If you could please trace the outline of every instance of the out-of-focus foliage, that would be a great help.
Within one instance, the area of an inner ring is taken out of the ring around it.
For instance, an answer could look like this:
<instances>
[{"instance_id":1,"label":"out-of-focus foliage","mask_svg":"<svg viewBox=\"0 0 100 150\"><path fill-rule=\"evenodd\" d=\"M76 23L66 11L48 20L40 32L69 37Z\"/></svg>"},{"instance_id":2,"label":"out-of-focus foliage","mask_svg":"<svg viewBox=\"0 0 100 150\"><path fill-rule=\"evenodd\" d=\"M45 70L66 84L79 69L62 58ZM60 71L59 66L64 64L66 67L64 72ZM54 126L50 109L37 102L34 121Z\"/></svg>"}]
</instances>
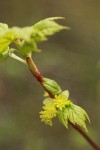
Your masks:
<instances>
[{"instance_id":1,"label":"out-of-focus foliage","mask_svg":"<svg viewBox=\"0 0 100 150\"><path fill-rule=\"evenodd\" d=\"M54 20L63 19L63 17L51 17L53 18L48 18L41 21L37 23L33 26L34 32L37 34L33 34L33 36L31 37L35 38L36 41L43 41L47 40L47 36L53 35L54 33L59 31L63 29L71 29L69 27L65 27L57 24Z\"/></svg>"},{"instance_id":2,"label":"out-of-focus foliage","mask_svg":"<svg viewBox=\"0 0 100 150\"><path fill-rule=\"evenodd\" d=\"M52 17L40 21L34 25L29 27L25 27L21 28L17 27L8 28L8 25L6 24L0 23L0 55L1 59L3 59L5 55L3 57L2 53L4 52L7 53L9 47L11 43L12 43L16 44L18 48L17 51L23 56L21 57L26 57L30 52L34 51L38 52L37 43L39 41L43 41L47 40L47 36L53 35L55 33L63 29L70 29L67 27L62 26L55 22L55 20L60 19L62 19L62 17ZM12 51L9 50L11 54Z\"/></svg>"}]
</instances>

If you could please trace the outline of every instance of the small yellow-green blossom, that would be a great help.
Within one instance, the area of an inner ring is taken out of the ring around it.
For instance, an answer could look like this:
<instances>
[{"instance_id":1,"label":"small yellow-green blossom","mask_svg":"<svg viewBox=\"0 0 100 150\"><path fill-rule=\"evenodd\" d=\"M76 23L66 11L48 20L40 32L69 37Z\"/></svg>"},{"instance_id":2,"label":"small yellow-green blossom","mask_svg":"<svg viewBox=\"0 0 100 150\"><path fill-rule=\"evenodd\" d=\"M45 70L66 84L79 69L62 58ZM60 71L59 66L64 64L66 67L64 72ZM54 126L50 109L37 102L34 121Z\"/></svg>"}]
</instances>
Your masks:
<instances>
[{"instance_id":1,"label":"small yellow-green blossom","mask_svg":"<svg viewBox=\"0 0 100 150\"><path fill-rule=\"evenodd\" d=\"M52 126L52 119L57 116L64 126L68 128L68 121L69 121L75 125L76 124L82 126L87 132L86 124L85 122L87 118L90 122L90 120L86 112L85 111L85 110L78 106L73 104L71 100L69 100L69 92L70 91L66 90L64 91L58 95L55 95L55 98L50 98L48 94L44 95L48 98L45 98L43 102L44 106L43 107L43 111L40 112L40 115L41 121L48 125Z\"/></svg>"},{"instance_id":2,"label":"small yellow-green blossom","mask_svg":"<svg viewBox=\"0 0 100 150\"><path fill-rule=\"evenodd\" d=\"M52 120L55 116L56 118L57 112L57 111L54 105L48 104L50 105L47 105L43 106L43 108L44 110L40 112L40 117L42 122L44 122L44 123L49 125L52 126Z\"/></svg>"},{"instance_id":3,"label":"small yellow-green blossom","mask_svg":"<svg viewBox=\"0 0 100 150\"><path fill-rule=\"evenodd\" d=\"M61 110L66 106L70 105L72 102L69 100L68 99L65 95L61 94L58 96L56 95L54 100L54 104L55 106L56 107Z\"/></svg>"},{"instance_id":4,"label":"small yellow-green blossom","mask_svg":"<svg viewBox=\"0 0 100 150\"><path fill-rule=\"evenodd\" d=\"M43 109L44 110L40 112L40 117L42 122L44 122L44 123L49 125L52 126L52 119L58 115L59 110L63 111L61 110L64 108L69 105L73 103L69 100L68 101L69 93L67 90L65 91L58 95L57 96L56 94L54 99L50 98L48 98L44 99L43 104L44 104ZM47 93L46 96L48 96Z\"/></svg>"}]
</instances>

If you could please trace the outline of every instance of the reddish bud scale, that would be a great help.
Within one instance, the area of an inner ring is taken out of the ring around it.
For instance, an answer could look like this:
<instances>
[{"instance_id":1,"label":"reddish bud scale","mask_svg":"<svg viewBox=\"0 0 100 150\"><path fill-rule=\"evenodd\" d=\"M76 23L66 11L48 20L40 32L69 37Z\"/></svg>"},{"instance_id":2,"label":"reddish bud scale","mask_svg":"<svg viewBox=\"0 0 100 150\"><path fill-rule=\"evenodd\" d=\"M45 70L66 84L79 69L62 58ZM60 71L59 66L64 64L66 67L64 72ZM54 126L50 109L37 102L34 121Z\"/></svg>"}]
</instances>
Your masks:
<instances>
[{"instance_id":1,"label":"reddish bud scale","mask_svg":"<svg viewBox=\"0 0 100 150\"><path fill-rule=\"evenodd\" d=\"M49 91L47 90L43 87L43 77L39 71L37 67L34 63L31 57L27 56L26 59L26 61L30 70L33 75L39 82L45 90L47 93L48 91L49 96L52 98L56 97Z\"/></svg>"}]
</instances>

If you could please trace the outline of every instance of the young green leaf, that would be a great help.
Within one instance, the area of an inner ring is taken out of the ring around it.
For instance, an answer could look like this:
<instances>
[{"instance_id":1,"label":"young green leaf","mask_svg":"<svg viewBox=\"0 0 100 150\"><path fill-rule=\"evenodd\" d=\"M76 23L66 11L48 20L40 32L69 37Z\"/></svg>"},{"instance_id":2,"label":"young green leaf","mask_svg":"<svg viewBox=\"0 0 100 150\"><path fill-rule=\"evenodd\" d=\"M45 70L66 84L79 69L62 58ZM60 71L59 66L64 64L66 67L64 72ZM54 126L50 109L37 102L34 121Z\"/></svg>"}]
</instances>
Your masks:
<instances>
[{"instance_id":1,"label":"young green leaf","mask_svg":"<svg viewBox=\"0 0 100 150\"><path fill-rule=\"evenodd\" d=\"M13 40L13 38L11 34L10 33L6 33L8 34L4 35L4 37L0 37L0 53L5 52L3 51L7 51L6 50Z\"/></svg>"},{"instance_id":2,"label":"young green leaf","mask_svg":"<svg viewBox=\"0 0 100 150\"><path fill-rule=\"evenodd\" d=\"M67 100L69 97L69 92L70 91L66 90L62 92L61 95L66 97Z\"/></svg>"},{"instance_id":3,"label":"young green leaf","mask_svg":"<svg viewBox=\"0 0 100 150\"><path fill-rule=\"evenodd\" d=\"M0 62L6 59L9 55L10 54L13 52L13 49L11 49L8 47L4 52L0 53Z\"/></svg>"},{"instance_id":4,"label":"young green leaf","mask_svg":"<svg viewBox=\"0 0 100 150\"><path fill-rule=\"evenodd\" d=\"M66 108L65 108L61 110L58 110L58 117L60 122L67 128L68 128L68 120L66 112L65 113Z\"/></svg>"},{"instance_id":5,"label":"young green leaf","mask_svg":"<svg viewBox=\"0 0 100 150\"><path fill-rule=\"evenodd\" d=\"M0 23L0 32L8 30L8 25L4 23Z\"/></svg>"},{"instance_id":6,"label":"young green leaf","mask_svg":"<svg viewBox=\"0 0 100 150\"><path fill-rule=\"evenodd\" d=\"M62 26L55 22L55 20L60 19L62 19L62 17L51 17L53 18L48 18L40 21L33 26L29 26L20 28L21 27L16 27L8 28L8 26L9 25L0 23L0 53L4 52L11 43L14 42L17 46L20 53L23 57L26 57L29 52L33 51L39 52L40 51L37 46L37 42L39 41L43 41L47 39L47 36L49 36L63 29L70 29L67 27ZM19 41L21 42L18 42Z\"/></svg>"},{"instance_id":7,"label":"young green leaf","mask_svg":"<svg viewBox=\"0 0 100 150\"><path fill-rule=\"evenodd\" d=\"M47 78L43 78L43 85L45 89L55 95L57 95L61 93L61 89L59 85L53 80Z\"/></svg>"},{"instance_id":8,"label":"young green leaf","mask_svg":"<svg viewBox=\"0 0 100 150\"><path fill-rule=\"evenodd\" d=\"M8 54L9 56L9 51L8 50L4 51L6 52L0 53L0 62L4 60L6 57L7 59Z\"/></svg>"},{"instance_id":9,"label":"young green leaf","mask_svg":"<svg viewBox=\"0 0 100 150\"><path fill-rule=\"evenodd\" d=\"M31 26L27 27L22 27L24 28L18 27L12 27L11 30L12 33L15 37L15 39L19 39L23 40L27 42L30 42L31 41L31 37L33 32L33 30Z\"/></svg>"},{"instance_id":10,"label":"young green leaf","mask_svg":"<svg viewBox=\"0 0 100 150\"><path fill-rule=\"evenodd\" d=\"M86 112L85 111L85 110L78 106L73 104L73 102L71 105L67 106L63 110L59 112L58 116L60 120L66 128L66 121L68 125L68 120L74 124L76 124L83 127L87 132L86 123L85 124L86 118L90 123L90 120Z\"/></svg>"},{"instance_id":11,"label":"young green leaf","mask_svg":"<svg viewBox=\"0 0 100 150\"><path fill-rule=\"evenodd\" d=\"M49 98L44 99L43 102L44 105L49 105L50 104L54 105L53 99L48 97Z\"/></svg>"},{"instance_id":12,"label":"young green leaf","mask_svg":"<svg viewBox=\"0 0 100 150\"><path fill-rule=\"evenodd\" d=\"M18 43L18 47L23 57L27 57L25 56L32 51L40 52L38 51L40 51L37 47L37 45L35 41L32 37L32 35L34 31L32 27L31 26L27 27L19 28L21 27L15 27L11 28L11 32L12 32L15 38L16 39L20 39L21 41L19 45Z\"/></svg>"},{"instance_id":13,"label":"young green leaf","mask_svg":"<svg viewBox=\"0 0 100 150\"><path fill-rule=\"evenodd\" d=\"M20 46L19 48L21 53L23 57L26 57L28 53L32 52L30 51L40 52L40 50L39 50L35 41L29 42L23 41Z\"/></svg>"},{"instance_id":14,"label":"young green leaf","mask_svg":"<svg viewBox=\"0 0 100 150\"><path fill-rule=\"evenodd\" d=\"M55 20L62 19L64 18L61 17L50 17L52 18L48 18L40 21L33 26L34 32L35 33L31 36L37 41L43 41L47 40L47 36L53 35L55 33L63 29L69 29L69 27L62 26L55 22Z\"/></svg>"},{"instance_id":15,"label":"young green leaf","mask_svg":"<svg viewBox=\"0 0 100 150\"><path fill-rule=\"evenodd\" d=\"M9 31L11 30L9 29L7 24L0 23L0 54L4 52L5 50L6 52L6 50L11 43L12 41L13 43L14 38L13 34Z\"/></svg>"}]
</instances>

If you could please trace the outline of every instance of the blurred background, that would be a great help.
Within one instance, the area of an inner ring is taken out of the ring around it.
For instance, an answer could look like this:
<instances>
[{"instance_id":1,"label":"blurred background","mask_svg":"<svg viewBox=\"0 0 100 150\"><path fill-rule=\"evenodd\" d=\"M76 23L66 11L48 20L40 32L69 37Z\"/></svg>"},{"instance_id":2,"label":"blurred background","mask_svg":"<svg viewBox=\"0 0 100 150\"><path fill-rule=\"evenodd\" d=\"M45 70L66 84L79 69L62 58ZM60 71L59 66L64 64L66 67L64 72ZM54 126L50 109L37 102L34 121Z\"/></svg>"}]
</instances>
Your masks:
<instances>
[{"instance_id":1,"label":"blurred background","mask_svg":"<svg viewBox=\"0 0 100 150\"><path fill-rule=\"evenodd\" d=\"M37 22L47 17L58 16L62 16L66 18L66 19L59 22L63 25L68 25L72 30L64 30L59 33L48 39L50 40L39 45L42 50L42 53L34 53L33 58L35 62L38 66L42 74L46 77L53 79L58 82L61 86L63 90L68 89L70 92L70 99L72 99L74 103L82 107L86 110L89 115L91 119L91 124L86 123L89 131L88 135L92 137L92 139L99 143L100 135L100 67L100 0L32 0L2 0L0 3L0 22L6 23L10 26L23 26L32 25ZM27 68L27 67L13 59L10 58L0 64L0 149L3 150L67 150L81 150L92 150L91 146L72 128L71 129L70 125L68 130L60 124L56 118L54 121L54 125L50 127L41 122L39 116L39 111L41 111L43 96L43 90L37 82L33 77Z\"/></svg>"}]
</instances>

